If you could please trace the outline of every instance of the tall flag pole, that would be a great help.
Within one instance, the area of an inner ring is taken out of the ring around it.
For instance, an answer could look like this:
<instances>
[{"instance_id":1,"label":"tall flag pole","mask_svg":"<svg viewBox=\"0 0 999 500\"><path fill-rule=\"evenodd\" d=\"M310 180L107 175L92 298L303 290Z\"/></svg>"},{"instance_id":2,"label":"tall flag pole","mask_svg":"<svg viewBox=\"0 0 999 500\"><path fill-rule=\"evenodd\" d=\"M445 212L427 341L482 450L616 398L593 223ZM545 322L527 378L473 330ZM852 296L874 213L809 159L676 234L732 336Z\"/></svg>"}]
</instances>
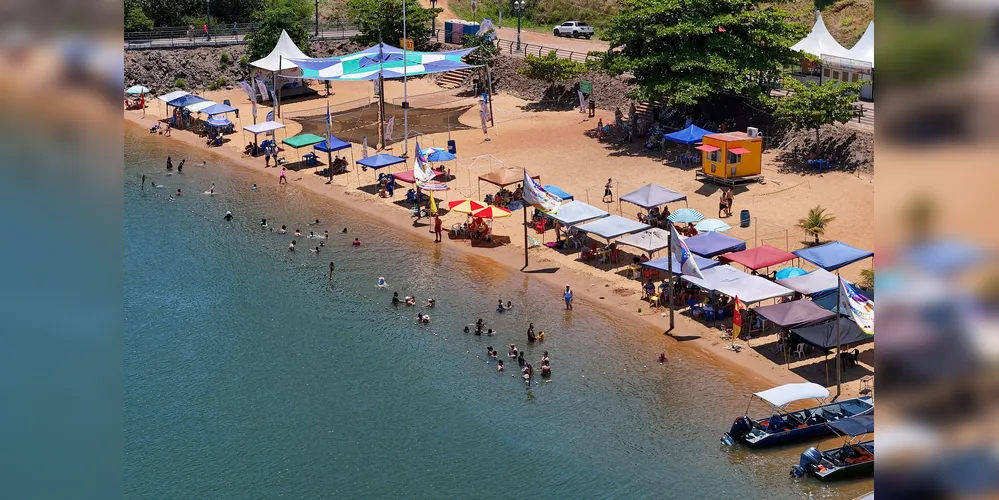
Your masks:
<instances>
[{"instance_id":1,"label":"tall flag pole","mask_svg":"<svg viewBox=\"0 0 999 500\"><path fill-rule=\"evenodd\" d=\"M666 333L669 334L675 329L674 304L674 296L675 292L674 279L674 274L672 270L672 262L674 261L673 246L673 229L672 222L668 218L666 221L669 229L668 240L668 260L669 264L667 267L669 294L669 328Z\"/></svg>"},{"instance_id":2,"label":"tall flag pole","mask_svg":"<svg viewBox=\"0 0 999 500\"><path fill-rule=\"evenodd\" d=\"M562 199L548 192L537 182L529 175L526 169L523 169L524 175L523 204L524 214L524 226L525 268L529 265L528 250L528 240L527 206L533 206L547 213L556 213L562 201Z\"/></svg>"},{"instance_id":3,"label":"tall flag pole","mask_svg":"<svg viewBox=\"0 0 999 500\"><path fill-rule=\"evenodd\" d=\"M333 168L331 132L332 124L330 105L327 100L326 129L326 144L328 160L329 177L331 182L333 177Z\"/></svg>"}]
</instances>

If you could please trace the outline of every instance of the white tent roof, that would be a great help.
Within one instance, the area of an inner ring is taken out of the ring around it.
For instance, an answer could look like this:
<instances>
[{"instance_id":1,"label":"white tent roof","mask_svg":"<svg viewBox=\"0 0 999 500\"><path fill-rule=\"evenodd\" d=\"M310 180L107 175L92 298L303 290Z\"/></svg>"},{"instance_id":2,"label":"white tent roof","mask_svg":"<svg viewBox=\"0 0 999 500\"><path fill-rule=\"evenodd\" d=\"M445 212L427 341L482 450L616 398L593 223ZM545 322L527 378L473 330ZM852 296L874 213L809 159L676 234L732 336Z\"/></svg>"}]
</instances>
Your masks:
<instances>
[{"instance_id":1,"label":"white tent roof","mask_svg":"<svg viewBox=\"0 0 999 500\"><path fill-rule=\"evenodd\" d=\"M631 246L647 252L654 252L668 247L668 231L656 228L652 228L639 233L628 235L617 240L619 244Z\"/></svg>"},{"instance_id":2,"label":"white tent roof","mask_svg":"<svg viewBox=\"0 0 999 500\"><path fill-rule=\"evenodd\" d=\"M267 121L258 124L250 125L243 127L244 130L252 133L255 135L262 133L269 132L280 128L284 128L286 126L278 122L272 121Z\"/></svg>"},{"instance_id":3,"label":"white tent roof","mask_svg":"<svg viewBox=\"0 0 999 500\"><path fill-rule=\"evenodd\" d=\"M546 214L546 216L558 221L564 225L572 225L597 218L605 217L609 215L606 211L580 201L571 201L560 206L557 213L553 214Z\"/></svg>"},{"instance_id":4,"label":"white tent roof","mask_svg":"<svg viewBox=\"0 0 999 500\"><path fill-rule=\"evenodd\" d=\"M792 50L804 52L820 57L823 55L827 55L845 58L851 58L849 51L837 42L832 36L827 29L822 18L821 13L816 12L816 21L810 33L803 39L791 47Z\"/></svg>"},{"instance_id":5,"label":"white tent roof","mask_svg":"<svg viewBox=\"0 0 999 500\"><path fill-rule=\"evenodd\" d=\"M186 107L189 111L194 112L199 112L204 109L212 106L216 104L214 101L204 101L192 104Z\"/></svg>"},{"instance_id":6,"label":"white tent roof","mask_svg":"<svg viewBox=\"0 0 999 500\"><path fill-rule=\"evenodd\" d=\"M835 289L838 285L838 278L835 274L820 268L803 275L775 280L780 285L805 295L810 295L829 290Z\"/></svg>"},{"instance_id":7,"label":"white tent roof","mask_svg":"<svg viewBox=\"0 0 999 500\"><path fill-rule=\"evenodd\" d=\"M179 90L177 91L171 92L160 96L157 98L165 102L169 102L174 100L190 93L186 91Z\"/></svg>"},{"instance_id":8,"label":"white tent roof","mask_svg":"<svg viewBox=\"0 0 999 500\"><path fill-rule=\"evenodd\" d=\"M738 297L743 303L750 304L771 298L792 295L793 291L759 276L753 276L738 270L729 265L720 265L702 271L703 279L693 276L685 275L681 278L705 290L715 291L730 297Z\"/></svg>"},{"instance_id":9,"label":"white tent roof","mask_svg":"<svg viewBox=\"0 0 999 500\"><path fill-rule=\"evenodd\" d=\"M867 29L861 38L848 52L851 59L867 62L874 64L874 23L872 20Z\"/></svg>"},{"instance_id":10,"label":"white tent roof","mask_svg":"<svg viewBox=\"0 0 999 500\"><path fill-rule=\"evenodd\" d=\"M250 65L255 67L274 72L281 70L293 69L298 67L288 59L290 58L308 59L308 56L303 53L294 43L286 31L282 30L280 37L274 48L269 55L256 61L251 62Z\"/></svg>"},{"instance_id":11,"label":"white tent roof","mask_svg":"<svg viewBox=\"0 0 999 500\"><path fill-rule=\"evenodd\" d=\"M795 383L783 385L778 387L755 393L756 396L778 407L783 406L791 402L804 399L815 398L823 399L829 397L829 391L823 386L813 383Z\"/></svg>"}]
</instances>

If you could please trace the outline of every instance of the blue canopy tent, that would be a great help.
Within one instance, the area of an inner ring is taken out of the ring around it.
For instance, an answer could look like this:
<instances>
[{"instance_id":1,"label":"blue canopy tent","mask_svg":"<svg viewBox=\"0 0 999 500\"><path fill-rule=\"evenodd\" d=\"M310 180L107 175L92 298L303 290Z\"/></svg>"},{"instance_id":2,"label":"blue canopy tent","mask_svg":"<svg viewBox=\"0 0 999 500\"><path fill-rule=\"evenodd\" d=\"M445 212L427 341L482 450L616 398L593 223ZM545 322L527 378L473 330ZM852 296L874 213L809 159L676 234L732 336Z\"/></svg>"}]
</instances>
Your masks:
<instances>
[{"instance_id":1,"label":"blue canopy tent","mask_svg":"<svg viewBox=\"0 0 999 500\"><path fill-rule=\"evenodd\" d=\"M235 107L224 104L217 103L202 109L201 108L200 112L211 116L233 112L238 111Z\"/></svg>"},{"instance_id":2,"label":"blue canopy tent","mask_svg":"<svg viewBox=\"0 0 999 500\"><path fill-rule=\"evenodd\" d=\"M168 101L167 102L168 109L171 106L182 109L190 105L207 101L206 99L190 94L185 94ZM172 125L176 128L177 124L171 121ZM190 113L187 111L183 111L183 113Z\"/></svg>"},{"instance_id":3,"label":"blue canopy tent","mask_svg":"<svg viewBox=\"0 0 999 500\"><path fill-rule=\"evenodd\" d=\"M556 214L543 214L547 217L557 221L563 225L570 226L594 219L608 216L609 213L601 209L580 201L573 201L559 206Z\"/></svg>"},{"instance_id":4,"label":"blue canopy tent","mask_svg":"<svg viewBox=\"0 0 999 500\"><path fill-rule=\"evenodd\" d=\"M813 295L813 302L820 307L845 315L850 315L850 311L840 312L839 310L837 300L837 293L835 289L827 290ZM873 288L867 289L854 284L853 287L865 297L871 300L875 300L875 291Z\"/></svg>"},{"instance_id":5,"label":"blue canopy tent","mask_svg":"<svg viewBox=\"0 0 999 500\"><path fill-rule=\"evenodd\" d=\"M686 144L693 144L701 142L704 135L715 133L692 124L691 125L681 130L668 134L664 134L664 138L671 141Z\"/></svg>"},{"instance_id":6,"label":"blue canopy tent","mask_svg":"<svg viewBox=\"0 0 999 500\"><path fill-rule=\"evenodd\" d=\"M805 249L798 250L793 253L803 259L828 271L833 271L842 267L869 257L873 257L873 252L859 249L838 241L828 243Z\"/></svg>"},{"instance_id":7,"label":"blue canopy tent","mask_svg":"<svg viewBox=\"0 0 999 500\"><path fill-rule=\"evenodd\" d=\"M376 170L393 165L406 162L406 159L387 154L378 154L363 159L356 162L364 167Z\"/></svg>"},{"instance_id":8,"label":"blue canopy tent","mask_svg":"<svg viewBox=\"0 0 999 500\"><path fill-rule=\"evenodd\" d=\"M708 258L723 254L732 251L739 251L747 249L744 241L734 237L718 232L706 232L685 239L684 242L692 253Z\"/></svg>"},{"instance_id":9,"label":"blue canopy tent","mask_svg":"<svg viewBox=\"0 0 999 500\"><path fill-rule=\"evenodd\" d=\"M331 136L326 140L314 145L314 151L327 152L329 166L330 178L335 172L333 167L334 161L332 157L332 152L350 148L351 150L351 160L353 163L353 157L352 144L341 140L335 137Z\"/></svg>"},{"instance_id":10,"label":"blue canopy tent","mask_svg":"<svg viewBox=\"0 0 999 500\"><path fill-rule=\"evenodd\" d=\"M669 256L659 258L640 264L644 267L655 269L668 273L667 262L671 262ZM692 257L700 270L705 270L720 264L718 261L701 257L697 255L693 255ZM677 261L675 256L673 256L670 266L674 275L682 275L681 264Z\"/></svg>"},{"instance_id":11,"label":"blue canopy tent","mask_svg":"<svg viewBox=\"0 0 999 500\"><path fill-rule=\"evenodd\" d=\"M649 225L640 222L615 215L609 215L609 216L577 226L577 230L590 234L599 236L606 240L610 240L628 234L649 229Z\"/></svg>"},{"instance_id":12,"label":"blue canopy tent","mask_svg":"<svg viewBox=\"0 0 999 500\"><path fill-rule=\"evenodd\" d=\"M574 200L574 196L557 187L553 185L545 185L544 190L560 198L565 202Z\"/></svg>"}]
</instances>

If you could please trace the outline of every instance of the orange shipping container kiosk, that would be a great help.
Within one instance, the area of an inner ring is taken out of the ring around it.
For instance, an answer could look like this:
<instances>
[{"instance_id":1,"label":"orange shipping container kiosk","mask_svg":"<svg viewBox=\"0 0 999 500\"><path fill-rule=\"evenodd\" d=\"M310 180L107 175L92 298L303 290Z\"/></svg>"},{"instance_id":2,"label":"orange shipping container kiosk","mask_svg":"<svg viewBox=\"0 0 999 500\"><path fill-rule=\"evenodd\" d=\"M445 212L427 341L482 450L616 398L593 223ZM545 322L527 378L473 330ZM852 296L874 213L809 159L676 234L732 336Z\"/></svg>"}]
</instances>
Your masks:
<instances>
[{"instance_id":1,"label":"orange shipping container kiosk","mask_svg":"<svg viewBox=\"0 0 999 500\"><path fill-rule=\"evenodd\" d=\"M762 152L762 139L754 129L752 135L742 132L733 132L713 134L703 136L702 145L695 148L702 151L702 172L698 177L702 176L728 184L758 180L761 176Z\"/></svg>"}]
</instances>

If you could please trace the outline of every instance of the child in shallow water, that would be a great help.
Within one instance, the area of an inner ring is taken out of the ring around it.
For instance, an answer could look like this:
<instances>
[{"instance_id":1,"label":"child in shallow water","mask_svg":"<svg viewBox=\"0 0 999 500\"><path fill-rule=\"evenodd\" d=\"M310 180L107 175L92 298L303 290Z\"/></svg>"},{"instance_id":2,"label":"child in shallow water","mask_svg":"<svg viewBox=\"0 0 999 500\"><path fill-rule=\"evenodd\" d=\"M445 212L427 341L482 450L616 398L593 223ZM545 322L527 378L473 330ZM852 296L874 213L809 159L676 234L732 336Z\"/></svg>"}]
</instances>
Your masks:
<instances>
[{"instance_id":1,"label":"child in shallow water","mask_svg":"<svg viewBox=\"0 0 999 500\"><path fill-rule=\"evenodd\" d=\"M497 364L497 371L500 373L502 373L504 368L504 365L502 360L499 360Z\"/></svg>"}]
</instances>

